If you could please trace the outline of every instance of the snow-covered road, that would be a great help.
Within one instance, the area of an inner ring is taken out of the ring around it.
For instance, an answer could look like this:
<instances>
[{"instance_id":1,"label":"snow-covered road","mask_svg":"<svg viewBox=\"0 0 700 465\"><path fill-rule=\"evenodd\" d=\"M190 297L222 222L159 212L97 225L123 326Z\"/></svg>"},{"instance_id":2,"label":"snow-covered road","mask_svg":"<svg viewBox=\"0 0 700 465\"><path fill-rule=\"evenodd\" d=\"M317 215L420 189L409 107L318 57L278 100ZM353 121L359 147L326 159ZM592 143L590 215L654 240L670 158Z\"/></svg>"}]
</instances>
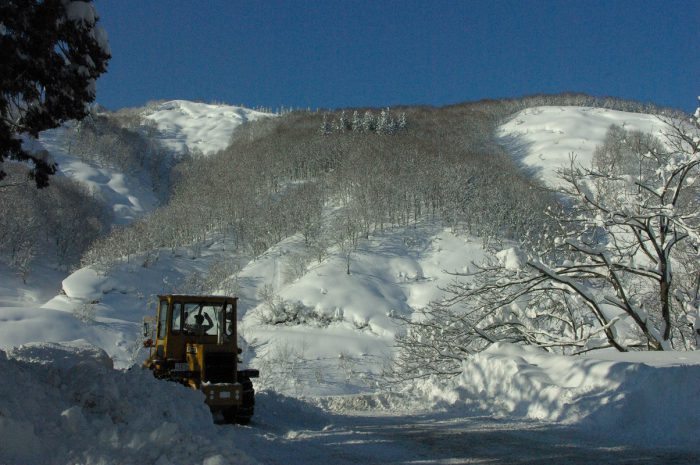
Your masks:
<instances>
[{"instance_id":1,"label":"snow-covered road","mask_svg":"<svg viewBox=\"0 0 700 465\"><path fill-rule=\"evenodd\" d=\"M402 414L387 412L333 414L312 408L300 401L270 397L263 394L259 399L260 415L251 427L221 426L219 432L252 458L266 464L522 464L700 464L700 454L671 448L655 448L651 445L620 444L613 439L584 436L574 428L528 420L502 419L456 412L449 412L417 414L413 411Z\"/></svg>"}]
</instances>

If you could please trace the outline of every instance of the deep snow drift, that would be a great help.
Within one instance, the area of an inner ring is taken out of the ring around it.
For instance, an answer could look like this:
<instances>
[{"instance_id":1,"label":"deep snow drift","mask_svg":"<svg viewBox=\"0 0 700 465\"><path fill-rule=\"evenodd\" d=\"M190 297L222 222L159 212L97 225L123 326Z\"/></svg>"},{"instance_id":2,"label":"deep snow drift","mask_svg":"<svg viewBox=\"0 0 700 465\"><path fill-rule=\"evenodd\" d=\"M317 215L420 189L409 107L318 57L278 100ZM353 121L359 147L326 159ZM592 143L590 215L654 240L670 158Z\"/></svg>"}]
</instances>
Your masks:
<instances>
[{"instance_id":1,"label":"deep snow drift","mask_svg":"<svg viewBox=\"0 0 700 465\"><path fill-rule=\"evenodd\" d=\"M696 432L699 422L697 382L700 366L685 366L661 360L665 368L584 358L556 357L517 346L499 345L465 362L465 374L449 383L423 383L421 392L325 398L314 401L332 409L331 413L304 402L267 392L258 394L257 413L250 427L213 424L201 394L174 383L161 382L139 368L127 371L112 370L112 360L100 349L81 341L60 344L50 343L31 344L0 353L0 368L8 381L0 384L0 464L93 464L112 465L128 463L224 465L255 463L409 463L419 457L422 463L460 463L487 454L494 463L537 463L547 455L566 458L576 453L576 463L592 463L586 459L595 450L596 463L695 463L697 456ZM513 420L519 416L557 422L559 426L538 432L537 423ZM500 422L491 418L495 414L509 428L524 428L519 432L492 435ZM490 450L484 452L470 441L491 441ZM375 411L367 414L350 410L364 405ZM443 455L462 457L460 461L441 461ZM449 449L451 436L461 446ZM382 415L376 408L391 409Z\"/></svg>"},{"instance_id":2,"label":"deep snow drift","mask_svg":"<svg viewBox=\"0 0 700 465\"><path fill-rule=\"evenodd\" d=\"M602 352L578 357L553 355L536 348L499 343L465 360L462 374L448 382L432 380L421 383L414 388L436 406L474 409L501 417L519 417L573 425L586 434L624 442L662 446L678 446L698 450L697 434L700 422L700 355L697 351L678 353L632 353Z\"/></svg>"},{"instance_id":3,"label":"deep snow drift","mask_svg":"<svg viewBox=\"0 0 700 465\"><path fill-rule=\"evenodd\" d=\"M177 384L158 381L149 372L138 369L126 372L113 370L111 360L104 351L81 341L63 344L45 343L27 345L5 352L0 351L0 370L4 374L0 386L0 464L123 464L128 463L225 465L254 463L230 442L216 441L217 431L201 393L187 389Z\"/></svg>"}]
</instances>

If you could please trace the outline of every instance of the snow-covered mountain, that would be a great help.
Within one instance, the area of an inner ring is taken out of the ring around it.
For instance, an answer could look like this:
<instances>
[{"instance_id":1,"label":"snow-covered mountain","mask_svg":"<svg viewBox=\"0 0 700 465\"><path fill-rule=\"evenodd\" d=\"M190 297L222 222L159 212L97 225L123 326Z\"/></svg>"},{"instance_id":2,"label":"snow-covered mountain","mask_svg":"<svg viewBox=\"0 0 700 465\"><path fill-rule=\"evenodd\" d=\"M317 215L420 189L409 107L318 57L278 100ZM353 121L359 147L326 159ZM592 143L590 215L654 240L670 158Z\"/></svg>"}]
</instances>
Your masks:
<instances>
[{"instance_id":1,"label":"snow-covered mountain","mask_svg":"<svg viewBox=\"0 0 700 465\"><path fill-rule=\"evenodd\" d=\"M209 104L180 100L173 100L147 106L142 113L145 118L154 122L159 132L156 138L166 147L176 152L195 151L208 155L224 149L228 144L234 129L243 123L271 116L271 114L252 110L246 108L222 104Z\"/></svg>"},{"instance_id":2,"label":"snow-covered mountain","mask_svg":"<svg viewBox=\"0 0 700 465\"><path fill-rule=\"evenodd\" d=\"M154 121L155 131L148 136L157 141L175 157L194 151L210 154L223 149L227 146L234 130L246 121L252 121L273 115L244 108L222 104L209 104L179 100L172 100L133 110L146 120ZM136 176L122 172L117 169L82 159L70 153L70 141L64 126L41 133L37 141L29 143L31 150L47 150L58 164L58 175L68 177L83 184L102 199L113 212L116 224L125 224L152 211L159 204L152 188L142 176Z\"/></svg>"},{"instance_id":3,"label":"snow-covered mountain","mask_svg":"<svg viewBox=\"0 0 700 465\"><path fill-rule=\"evenodd\" d=\"M238 276L242 323L247 339L266 357L297 356L308 360L308 370L326 369L340 358L344 364L379 367L390 352L396 324L388 315L394 312L406 315L440 296L439 288L449 282L448 272L462 270L472 262L481 260L483 251L478 240L428 225L422 228L396 231L363 241L351 261L352 274L346 275L342 256L336 254L309 268L302 277L289 278L289 268L303 248L299 237L292 237L273 247L262 257L248 263L246 257L235 257L242 269ZM206 271L215 260L232 260L227 253L231 244L213 242L201 255L187 249L174 254L158 250L156 259L136 257L132 263L117 266L104 275L89 268L81 270L64 279L60 295L43 304L44 308L71 312L88 302L94 302L97 318L114 319L114 334L108 336L110 324L102 325L97 332L76 324L75 338L85 338L101 346L122 366L132 363L132 346L137 337L136 328L142 316L150 314L149 296L172 290L173 284L193 273ZM499 135L525 167L550 184L556 183L556 168L567 165L571 153L576 153L580 162L590 162L593 149L601 143L610 124L658 133L664 126L655 116L602 109L578 107L535 107L520 112L499 128ZM268 116L255 111L224 105L213 105L176 100L149 106L142 111L144 116L157 122L158 138L178 150L204 149L202 140L207 139L206 154L225 146L233 130L244 121ZM103 191L111 188L114 211L131 212L124 220L146 213L155 203L139 186L128 188L124 175L104 169L97 169L70 158L62 149L60 129L42 136L41 143L57 157L65 174ZM279 324L272 326L257 323L266 308L259 295L265 286L271 287L280 305L298 305L311 315L309 324ZM37 340L45 340L44 330L35 336L31 330L16 331L0 326L0 344L6 347ZM337 393L349 388L351 384L317 383L313 386L295 387L316 394ZM351 390L358 390L364 381L356 380ZM123 198L128 199L130 207L124 206ZM124 192L118 199L116 191Z\"/></svg>"},{"instance_id":4,"label":"snow-covered mountain","mask_svg":"<svg viewBox=\"0 0 700 465\"><path fill-rule=\"evenodd\" d=\"M0 450L0 462L43 461L54 450L67 457L79 447L93 455L79 460L118 464L113 445L127 446L135 459L148 451L148 463L249 463L244 454L271 458L252 446L235 445L243 451L240 459L224 457L232 435L207 427L197 393L179 394L174 385L163 388L169 397L153 403L148 399L155 382L145 381L142 373L113 372L107 364L126 369L144 357L138 351L141 318L154 312L154 294L178 291L177 284L225 260L241 268L219 291L238 295L246 362L262 371L255 388L264 391L259 431L240 431L253 445L265 440L281 443L305 437L320 444L339 419L279 397L272 390L297 397L346 396L316 401L339 412L363 404L391 410L458 409L463 415L486 414L570 423L586 433L608 437L624 424L626 439L634 443L656 438L662 444L693 449L690 440L700 423L697 383L690 381L700 374L700 358L688 353L684 359L600 354L569 359L502 344L464 363L464 374L447 383L430 380L401 395L377 395L376 378L393 352L393 337L399 329L391 314L407 315L440 297L452 271L462 271L485 254L480 239L424 222L415 227L395 229L361 240L350 258L350 274L346 274L346 258L337 248L301 271L293 269L304 244L300 236L286 238L257 259L233 254L230 239L215 236L202 248L159 249L129 259L106 270L87 266L64 278L50 299L46 282L11 290L0 285L0 301L12 304L0 309L0 363L6 375L22 381L15 387L0 383L0 436L14 438L14 447ZM497 135L524 167L551 185L556 185L555 169L566 165L572 152L585 164L611 124L657 133L664 125L651 115L578 107L537 107L522 111L500 127ZM269 115L237 107L173 100L144 108L142 116L155 122L157 139L175 152L198 151L208 155L226 147L232 131L244 122ZM42 136L39 142L59 160L63 173L100 191L124 223L148 212L158 204L145 189L121 174L74 160L62 149L60 129ZM22 418L21 391L32 386L41 393L31 398L32 413L42 412L44 426ZM135 406L140 402L151 405L169 419L150 432L147 419ZM198 438L211 434L203 450L183 446L175 438L186 438L192 424L202 429ZM293 305L304 318L272 322L275 310ZM56 392L51 379L67 376L79 365L78 375ZM66 443L58 442L49 429L62 427L71 431ZM659 400L640 383L652 379L649 390L676 393ZM301 453L300 460L318 460L318 455ZM674 417L690 411L684 422ZM267 409L285 414L276 419ZM111 385L104 400L98 394ZM54 342L82 340L57 346ZM649 432L655 418L662 420ZM647 409L635 408L642 401Z\"/></svg>"}]
</instances>

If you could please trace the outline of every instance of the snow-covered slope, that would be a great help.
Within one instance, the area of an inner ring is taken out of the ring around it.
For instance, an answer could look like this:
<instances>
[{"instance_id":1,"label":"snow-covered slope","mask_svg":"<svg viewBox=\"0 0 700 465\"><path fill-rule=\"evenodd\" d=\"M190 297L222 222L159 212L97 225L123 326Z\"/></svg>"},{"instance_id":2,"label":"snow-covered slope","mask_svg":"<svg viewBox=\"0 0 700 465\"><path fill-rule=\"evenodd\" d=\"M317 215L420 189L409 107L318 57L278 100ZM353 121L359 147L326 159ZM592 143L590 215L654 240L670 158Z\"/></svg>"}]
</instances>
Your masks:
<instances>
[{"instance_id":1,"label":"snow-covered slope","mask_svg":"<svg viewBox=\"0 0 700 465\"><path fill-rule=\"evenodd\" d=\"M226 147L235 128L242 123L273 115L244 108L221 104L208 104L179 100L173 100L142 109L142 115L147 119L154 121L158 130L153 137L162 143L165 148L173 152L174 156L196 149L205 154L211 154ZM138 176L128 175L115 169L80 159L68 153L67 148L70 144L64 128L60 127L55 129L42 132L37 141L25 141L25 146L32 151L47 150L58 165L58 175L68 177L81 183L106 203L113 212L115 224L126 224L151 211L159 204L148 182Z\"/></svg>"},{"instance_id":2,"label":"snow-covered slope","mask_svg":"<svg viewBox=\"0 0 700 465\"><path fill-rule=\"evenodd\" d=\"M114 224L126 224L153 210L158 204L157 199L149 185L137 177L129 176L118 170L80 159L68 153L67 148L71 142L67 140L65 128L61 127L42 132L38 140L24 142L27 148L34 151L44 150L48 151L54 161L58 163L57 176L64 176L80 183L105 203L107 207L114 213Z\"/></svg>"},{"instance_id":3,"label":"snow-covered slope","mask_svg":"<svg viewBox=\"0 0 700 465\"><path fill-rule=\"evenodd\" d=\"M171 289L162 280L178 281L187 273L207 268L209 262L206 258L189 266L157 269L157 277L139 276L130 265L115 283L113 293L122 298L113 304L116 311L106 311L107 307L99 307L97 313L100 318L114 318L109 324L100 319L102 324L85 325L71 315L72 310L102 298L90 297L91 292L101 296L105 290L99 287L78 295L72 305L57 305L60 312L38 309L59 292L66 273L53 270L39 258L25 284L12 270L4 266L0 267L0 347L9 347L31 341L86 339L106 349L121 365L130 363L133 344L137 337L137 325L143 315L151 310L147 306L147 297ZM103 201L112 212L114 224L124 225L148 213L158 206L158 201L147 179L141 176L130 176L115 169L77 158L69 153L70 141L64 126L51 130L42 132L38 140L25 140L24 144L27 149L35 151L46 150L58 164L57 176L65 176L82 184ZM252 120L269 115L238 107L223 105L209 105L179 100L164 103L144 111L164 132L156 135L177 155L195 147L209 154L226 146L233 130L244 121ZM71 283L78 282L83 278L72 277L64 287L71 288ZM138 280L146 280L141 287L126 284ZM66 296L58 296L58 301L70 298Z\"/></svg>"},{"instance_id":4,"label":"snow-covered slope","mask_svg":"<svg viewBox=\"0 0 700 465\"><path fill-rule=\"evenodd\" d=\"M168 149L181 153L187 150L197 150L206 155L214 153L223 149L228 145L233 130L241 124L247 121L252 121L273 115L244 108L222 104L209 104L180 100L173 100L157 104L144 110L143 116L155 122L160 133L157 137Z\"/></svg>"},{"instance_id":5,"label":"snow-covered slope","mask_svg":"<svg viewBox=\"0 0 700 465\"><path fill-rule=\"evenodd\" d=\"M295 359L302 361L307 373L335 373L322 378L307 376L304 382L294 384L294 392L321 394L356 392L371 381L354 378L352 384L343 381L360 371L375 372L391 349L392 340L397 328L389 316L392 312L406 315L440 296L439 288L451 277L444 272L462 269L473 260L479 261L483 252L478 240L426 225L419 228L395 231L363 241L351 259L351 275L346 275L344 260L338 252L333 253L321 263L310 263L303 277L290 278L287 270L294 258L305 253L301 239L292 237L273 247L263 256L249 263L246 257L230 255L231 244L223 242L213 243L200 254L189 251L158 251L149 257L133 257L129 263L118 264L106 273L84 268L63 281L63 292L46 304L43 308L70 312L94 309L97 318L92 336L81 322L71 334L64 331L63 338L84 338L102 347L123 366L131 363L133 346L138 337L138 326L142 317L152 312L152 295L178 290L178 284L194 272L203 273L217 260L236 261L242 269L237 278L243 332L252 349L249 355L255 365L283 364ZM571 151L590 159L594 147L602 140L611 123L657 132L662 125L652 116L588 108L566 107L541 107L523 111L502 127L500 133L505 141L521 143L523 164L540 170L545 179L554 182L553 171L557 164L566 162ZM165 138L181 149L197 146L199 138L211 135L209 153L227 142L231 130L247 118L258 118L266 115L234 107L179 101L160 103L144 112L157 123ZM263 316L271 307L261 299L260 292L266 285L274 292L271 302L278 306L295 307L307 314L305 322L270 323ZM5 332L5 340L0 338L1 347L48 338L38 319L28 313L27 326L20 331ZM16 310L7 310L4 318L18 326ZM280 384L274 379L262 379L272 384ZM12 298L12 307L17 306L17 298ZM61 155L60 147L53 152Z\"/></svg>"},{"instance_id":6,"label":"snow-covered slope","mask_svg":"<svg viewBox=\"0 0 700 465\"><path fill-rule=\"evenodd\" d=\"M653 115L586 107L573 107L543 106L522 110L499 128L498 132L501 142L526 169L550 186L557 186L560 181L555 170L569 165L570 155L575 155L578 163L585 167L590 166L594 149L603 142L608 129L613 124L629 130L638 130L660 136L666 125Z\"/></svg>"},{"instance_id":7,"label":"snow-covered slope","mask_svg":"<svg viewBox=\"0 0 700 465\"><path fill-rule=\"evenodd\" d=\"M295 322L272 324L261 323L261 316L270 312L269 304L254 298L253 288L242 289L244 316L241 327L249 344L256 350L251 363L262 368L261 383L290 394L319 395L353 393L375 389L372 381L393 352L393 340L398 325L389 317L392 313L408 315L442 295L439 287L446 285L451 278L446 272L461 271L473 261L481 261L484 249L472 238L429 226L415 228L401 229L361 241L357 250L351 257L350 274L346 273L345 259L336 252L321 263L311 263L305 275L288 283L284 275L289 261L303 250L301 238L294 237L277 245L263 257L249 264L240 274L239 283L257 283L256 290L265 284L272 284L279 299L276 305L291 307L295 305L307 312L307 323Z\"/></svg>"}]
</instances>

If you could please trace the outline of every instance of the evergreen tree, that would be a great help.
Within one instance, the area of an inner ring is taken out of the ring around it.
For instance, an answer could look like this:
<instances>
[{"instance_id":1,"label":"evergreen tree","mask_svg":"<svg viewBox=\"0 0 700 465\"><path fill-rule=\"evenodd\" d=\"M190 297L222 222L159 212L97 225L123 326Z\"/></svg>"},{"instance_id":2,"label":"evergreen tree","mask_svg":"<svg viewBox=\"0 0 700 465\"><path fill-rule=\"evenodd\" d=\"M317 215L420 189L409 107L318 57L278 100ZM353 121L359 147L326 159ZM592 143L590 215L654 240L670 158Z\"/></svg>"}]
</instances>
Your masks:
<instances>
[{"instance_id":1,"label":"evergreen tree","mask_svg":"<svg viewBox=\"0 0 700 465\"><path fill-rule=\"evenodd\" d=\"M374 117L371 111L369 111L369 110L365 112L362 122L362 128L364 132L370 132L374 131L375 127Z\"/></svg>"},{"instance_id":2,"label":"evergreen tree","mask_svg":"<svg viewBox=\"0 0 700 465\"><path fill-rule=\"evenodd\" d=\"M327 115L328 114L323 114L323 119L320 130L322 135L327 135L331 133L332 131L332 127L328 120Z\"/></svg>"},{"instance_id":3,"label":"evergreen tree","mask_svg":"<svg viewBox=\"0 0 700 465\"><path fill-rule=\"evenodd\" d=\"M357 110L356 109L353 113L351 125L352 125L352 130L356 132L361 131L362 131L362 120Z\"/></svg>"},{"instance_id":4,"label":"evergreen tree","mask_svg":"<svg viewBox=\"0 0 700 465\"><path fill-rule=\"evenodd\" d=\"M399 117L398 124L398 128L399 130L403 130L405 129L407 125L406 116L405 112L402 112Z\"/></svg>"},{"instance_id":5,"label":"evergreen tree","mask_svg":"<svg viewBox=\"0 0 700 465\"><path fill-rule=\"evenodd\" d=\"M55 165L47 158L29 152L22 148L21 139L23 133L36 138L41 131L56 127L66 120L84 118L88 111L88 104L95 99L95 79L105 72L110 55L106 33L97 24L98 18L91 1L49 0L4 0L0 5L0 101L0 163L6 158L21 161L32 161L33 167L29 174L39 188L48 185L48 177L55 173ZM0 179L5 178L5 172L0 169Z\"/></svg>"}]
</instances>

